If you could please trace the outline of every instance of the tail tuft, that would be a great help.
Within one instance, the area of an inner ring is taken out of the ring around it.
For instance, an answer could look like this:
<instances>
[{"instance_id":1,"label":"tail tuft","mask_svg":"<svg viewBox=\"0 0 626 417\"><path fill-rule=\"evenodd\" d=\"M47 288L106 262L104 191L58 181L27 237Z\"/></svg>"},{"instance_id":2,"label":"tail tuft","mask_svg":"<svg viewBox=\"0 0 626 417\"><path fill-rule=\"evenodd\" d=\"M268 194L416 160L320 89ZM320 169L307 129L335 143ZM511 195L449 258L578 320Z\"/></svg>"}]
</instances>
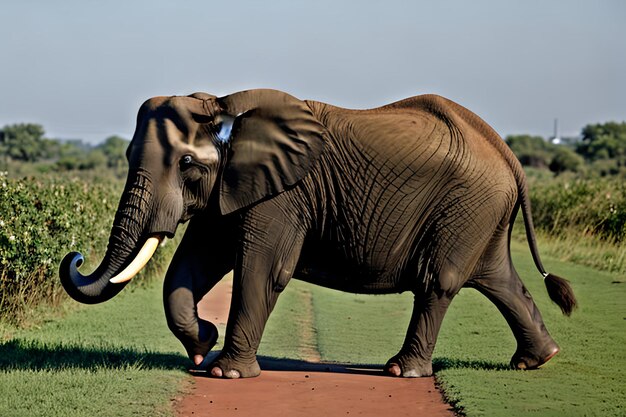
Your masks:
<instances>
[{"instance_id":1,"label":"tail tuft","mask_svg":"<svg viewBox=\"0 0 626 417\"><path fill-rule=\"evenodd\" d=\"M572 312L577 306L577 302L568 280L564 279L552 274L547 274L544 280L548 294L551 300L557 304L565 315L570 316Z\"/></svg>"}]
</instances>

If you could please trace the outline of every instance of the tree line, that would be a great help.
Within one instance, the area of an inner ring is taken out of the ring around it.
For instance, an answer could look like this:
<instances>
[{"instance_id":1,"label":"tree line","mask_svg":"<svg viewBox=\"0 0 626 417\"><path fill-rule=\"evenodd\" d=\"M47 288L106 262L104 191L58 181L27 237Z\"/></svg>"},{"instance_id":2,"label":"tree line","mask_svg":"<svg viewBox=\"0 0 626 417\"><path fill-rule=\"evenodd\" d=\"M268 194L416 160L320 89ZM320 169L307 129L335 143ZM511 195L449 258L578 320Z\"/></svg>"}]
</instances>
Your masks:
<instances>
[{"instance_id":1,"label":"tree line","mask_svg":"<svg viewBox=\"0 0 626 417\"><path fill-rule=\"evenodd\" d=\"M557 175L568 171L588 176L621 176L626 177L626 122L609 122L603 123L586 125L582 130L580 138L566 139L557 144L540 136L522 135L510 135L505 138L506 142L523 165L543 169L548 169Z\"/></svg>"},{"instance_id":2,"label":"tree line","mask_svg":"<svg viewBox=\"0 0 626 417\"><path fill-rule=\"evenodd\" d=\"M505 138L506 142L524 166L546 169L558 174L568 171L586 175L610 176L617 175L626 177L626 122L609 122L586 125L582 130L580 138L566 139L557 144L540 136L524 135L510 135ZM78 140L63 141L45 138L44 128L38 124L12 124L4 127L0 132L0 155L4 155L4 165L5 171L9 160L14 161L34 163L44 161L50 169L61 171L80 170L89 170L107 167L122 173L126 168L125 154L129 141L118 136L110 136L102 143L94 146Z\"/></svg>"},{"instance_id":3,"label":"tree line","mask_svg":"<svg viewBox=\"0 0 626 417\"><path fill-rule=\"evenodd\" d=\"M46 138L44 127L38 124L23 123L5 126L0 132L0 155L4 156L0 162L5 170L10 162L27 163L40 163L44 169L49 169L57 171L86 170L91 170L107 167L119 172L126 170L126 159L125 154L129 141L118 136L110 136L98 145L93 145L77 140L69 140L65 141Z\"/></svg>"}]
</instances>

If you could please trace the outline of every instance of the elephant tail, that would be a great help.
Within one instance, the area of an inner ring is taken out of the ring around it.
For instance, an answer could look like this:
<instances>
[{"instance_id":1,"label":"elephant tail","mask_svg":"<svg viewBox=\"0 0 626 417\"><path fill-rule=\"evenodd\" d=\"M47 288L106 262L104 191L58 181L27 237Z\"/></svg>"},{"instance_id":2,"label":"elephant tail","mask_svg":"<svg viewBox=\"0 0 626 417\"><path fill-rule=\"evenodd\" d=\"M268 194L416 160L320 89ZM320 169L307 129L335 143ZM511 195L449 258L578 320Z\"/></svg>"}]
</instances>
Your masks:
<instances>
[{"instance_id":1,"label":"elephant tail","mask_svg":"<svg viewBox=\"0 0 626 417\"><path fill-rule=\"evenodd\" d=\"M523 168L514 154L498 134L485 122L479 117L462 106L449 100L430 96L423 96L420 100L428 100L431 108L435 109L438 113L442 113L441 107L454 109L452 113L457 115L476 130L482 133L484 137L503 157L508 163L512 170L518 186L518 196L523 216L527 238L532 256L536 266L543 276L549 298L559 306L564 314L569 316L575 308L577 303L572 289L568 281L555 275L546 272L539 256L532 217L528 188Z\"/></svg>"},{"instance_id":2,"label":"elephant tail","mask_svg":"<svg viewBox=\"0 0 626 417\"><path fill-rule=\"evenodd\" d=\"M544 278L544 282L549 296L552 301L557 304L565 315L569 316L576 307L577 303L573 290L568 280L546 272L540 259L537 245L531 211L531 207L526 180L518 181L519 189L520 203L524 221L526 234L531 254L537 268Z\"/></svg>"}]
</instances>

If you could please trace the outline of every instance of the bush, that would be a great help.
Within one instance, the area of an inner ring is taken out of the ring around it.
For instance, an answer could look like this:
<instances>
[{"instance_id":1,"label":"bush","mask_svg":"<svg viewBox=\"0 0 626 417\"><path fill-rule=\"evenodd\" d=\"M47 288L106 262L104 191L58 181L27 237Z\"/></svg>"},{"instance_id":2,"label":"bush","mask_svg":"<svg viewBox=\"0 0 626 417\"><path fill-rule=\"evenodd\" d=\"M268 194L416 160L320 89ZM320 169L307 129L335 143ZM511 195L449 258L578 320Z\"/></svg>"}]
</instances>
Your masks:
<instances>
[{"instance_id":1,"label":"bush","mask_svg":"<svg viewBox=\"0 0 626 417\"><path fill-rule=\"evenodd\" d=\"M567 234L592 235L607 241L619 244L626 240L626 184L618 179L555 179L551 181L535 181L530 177L531 202L532 206L534 223L537 228L555 236L563 236Z\"/></svg>"},{"instance_id":2,"label":"bush","mask_svg":"<svg viewBox=\"0 0 626 417\"><path fill-rule=\"evenodd\" d=\"M577 172L581 172L585 162L581 156L577 154L570 148L563 146L556 148L551 163L550 161L549 169L557 174L557 175L566 171Z\"/></svg>"},{"instance_id":3,"label":"bush","mask_svg":"<svg viewBox=\"0 0 626 417\"><path fill-rule=\"evenodd\" d=\"M5 172L0 177L0 311L2 316L12 322L19 321L23 312L43 300L52 303L58 303L62 290L56 274L60 260L69 250L77 250L86 253L95 250L102 253L106 247L110 228L117 205L121 184L108 182L86 183L79 180L58 177L45 179L24 178L20 180L8 179Z\"/></svg>"},{"instance_id":4,"label":"bush","mask_svg":"<svg viewBox=\"0 0 626 417\"><path fill-rule=\"evenodd\" d=\"M103 257L108 243L109 234L124 182L109 175L101 177L89 175L76 178L58 175L42 178L9 179L6 173L0 173L0 321L18 324L25 318L30 318L26 312L41 304L56 305L67 298L58 278L58 268L61 260L69 251L78 251L84 254L87 264L80 269L84 273L92 271ZM157 251L142 273L147 278L162 276L180 238L184 233L185 227L181 227L174 242L164 242L164 246ZM144 280L139 280L139 285L143 285Z\"/></svg>"},{"instance_id":5,"label":"bush","mask_svg":"<svg viewBox=\"0 0 626 417\"><path fill-rule=\"evenodd\" d=\"M549 164L553 157L554 152L557 147L539 136L521 135L510 135L506 137L505 141L519 160L522 165L538 168L548 168Z\"/></svg>"}]
</instances>

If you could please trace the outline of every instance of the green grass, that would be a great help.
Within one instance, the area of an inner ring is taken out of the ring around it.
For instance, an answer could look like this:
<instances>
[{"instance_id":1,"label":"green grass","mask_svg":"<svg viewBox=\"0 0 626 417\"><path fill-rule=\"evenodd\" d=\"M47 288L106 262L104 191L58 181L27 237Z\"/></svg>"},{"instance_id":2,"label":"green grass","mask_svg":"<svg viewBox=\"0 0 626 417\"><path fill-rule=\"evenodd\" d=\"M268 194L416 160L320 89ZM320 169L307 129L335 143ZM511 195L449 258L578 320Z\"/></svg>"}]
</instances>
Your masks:
<instances>
[{"instance_id":1,"label":"green grass","mask_svg":"<svg viewBox=\"0 0 626 417\"><path fill-rule=\"evenodd\" d=\"M306 352L307 348L303 333L303 329L313 325L312 321L303 305L310 298L306 296L310 291L308 284L293 280L287 289L280 295L279 300L267 323L257 355L278 358L285 358L297 360L308 360ZM220 328L220 334L225 334ZM315 344L315 339L309 341Z\"/></svg>"},{"instance_id":2,"label":"green grass","mask_svg":"<svg viewBox=\"0 0 626 417\"><path fill-rule=\"evenodd\" d=\"M514 262L542 312L546 325L563 351L542 369L534 371L515 371L506 369L516 342L502 316L486 298L472 290L462 290L453 302L444 322L434 356L437 380L456 409L470 416L584 415L615 416L626 414L626 389L622 381L626 366L626 281L623 277L561 262L544 256L544 262L550 271L571 279L581 307L569 318L562 316L559 309L548 300L540 275L535 270L525 244L513 243ZM188 362L179 343L166 327L162 309L160 284L153 279L150 284L130 287L113 300L100 305L75 308L65 318L50 320L37 328L21 329L4 326L0 353L0 415L14 416L171 415L171 400L189 387L190 378L185 371ZM313 336L323 360L344 363L381 365L401 347L412 306L411 294L369 296L342 293L293 280L281 296L267 326L259 352L263 356L301 360L306 359L301 328L312 322L316 330ZM312 299L312 312L303 308L309 293Z\"/></svg>"},{"instance_id":3,"label":"green grass","mask_svg":"<svg viewBox=\"0 0 626 417\"><path fill-rule=\"evenodd\" d=\"M524 372L455 368L443 369L437 374L452 399L461 398L459 405L471 416L486 415L624 415L626 411L626 389L623 384L623 376L626 369L626 303L626 283L621 276L598 272L592 269L545 259L548 269L571 280L580 304L579 309L569 318L562 316L559 311L547 298L543 284L538 277L525 245L514 244L514 255L516 267L541 310L547 327L563 351L539 371ZM468 290L455 304L449 314L442 333L442 339L450 338L460 341L468 327L489 337L487 343L472 348L473 359L507 362L514 349L514 343L503 320L484 298ZM435 354L451 357L455 348L443 340ZM485 322L498 331L494 334L484 326ZM466 329L460 330L459 319ZM486 309L494 311L487 316Z\"/></svg>"},{"instance_id":4,"label":"green grass","mask_svg":"<svg viewBox=\"0 0 626 417\"><path fill-rule=\"evenodd\" d=\"M318 347L323 360L339 362L348 362L362 364L384 364L402 345L412 310L412 295L408 293L402 294L373 296L343 293L319 287L312 287L315 322L318 338Z\"/></svg>"},{"instance_id":5,"label":"green grass","mask_svg":"<svg viewBox=\"0 0 626 417\"><path fill-rule=\"evenodd\" d=\"M590 267L596 269L626 275L626 243L622 243L604 240L592 235L588 235L571 231L560 236L553 236L539 230L537 232L538 239L541 241L541 252L562 261ZM525 234L522 229L518 230L518 224L516 223L513 238L519 242L526 242ZM520 224L523 224L522 220L518 219Z\"/></svg>"},{"instance_id":6,"label":"green grass","mask_svg":"<svg viewBox=\"0 0 626 417\"><path fill-rule=\"evenodd\" d=\"M157 284L143 288L128 288L116 298L107 303L79 308L62 320L53 320L34 329L11 329L5 326L3 330L3 341L0 345L0 416L86 416L171 415L170 401L184 388L188 377L185 371L187 363L178 342L170 333L165 323L161 303L161 290Z\"/></svg>"}]
</instances>

